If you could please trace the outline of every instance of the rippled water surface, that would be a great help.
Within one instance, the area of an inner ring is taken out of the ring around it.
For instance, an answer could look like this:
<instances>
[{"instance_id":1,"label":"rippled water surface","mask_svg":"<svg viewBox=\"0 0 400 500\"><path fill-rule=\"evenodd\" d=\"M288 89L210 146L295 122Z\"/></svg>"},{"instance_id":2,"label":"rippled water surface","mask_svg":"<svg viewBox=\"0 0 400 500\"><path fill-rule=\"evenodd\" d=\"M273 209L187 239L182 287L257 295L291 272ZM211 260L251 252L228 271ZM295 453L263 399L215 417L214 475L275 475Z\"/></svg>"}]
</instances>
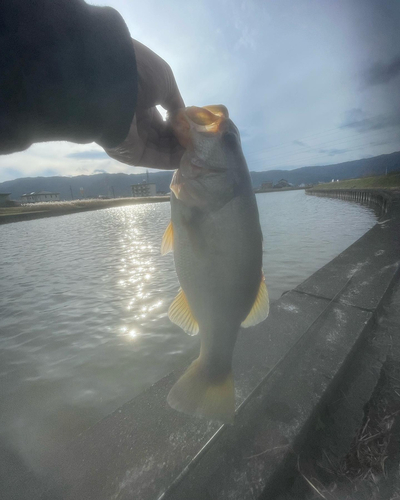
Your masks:
<instances>
[{"instance_id":1,"label":"rippled water surface","mask_svg":"<svg viewBox=\"0 0 400 500\"><path fill-rule=\"evenodd\" d=\"M172 255L161 256L159 250L161 238L170 216L169 203L162 203L109 209L0 226L0 434L2 443L35 466L60 447L66 445L81 432L178 366L185 364L197 349L198 339L188 336L168 320L167 309L178 289ZM371 209L339 200L309 196L301 191L257 195L264 240L264 270L271 300L275 300L285 291L293 288L351 244L375 224L376 216Z\"/></svg>"}]
</instances>

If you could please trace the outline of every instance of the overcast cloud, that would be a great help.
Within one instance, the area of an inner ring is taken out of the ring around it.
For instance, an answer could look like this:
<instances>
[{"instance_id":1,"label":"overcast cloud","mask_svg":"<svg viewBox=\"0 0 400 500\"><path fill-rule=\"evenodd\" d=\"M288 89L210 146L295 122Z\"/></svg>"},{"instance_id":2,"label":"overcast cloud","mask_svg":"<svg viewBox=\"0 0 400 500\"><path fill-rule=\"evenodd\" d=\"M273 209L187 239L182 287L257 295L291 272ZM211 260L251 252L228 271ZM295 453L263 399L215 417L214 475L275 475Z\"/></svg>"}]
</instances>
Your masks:
<instances>
[{"instance_id":1,"label":"overcast cloud","mask_svg":"<svg viewBox=\"0 0 400 500\"><path fill-rule=\"evenodd\" d=\"M187 105L225 104L242 135L243 146L250 170L264 170L336 163L400 150L400 38L398 34L400 19L400 2L396 0L261 0L207 0L195 2L184 0L150 0L143 2L129 0L109 0L92 3L113 6L123 15L133 36L166 59L173 69L184 99ZM35 145L23 153L0 157L0 181L23 176L88 174L101 171L135 173L143 170L113 161L96 144L78 145L63 142Z\"/></svg>"}]
</instances>

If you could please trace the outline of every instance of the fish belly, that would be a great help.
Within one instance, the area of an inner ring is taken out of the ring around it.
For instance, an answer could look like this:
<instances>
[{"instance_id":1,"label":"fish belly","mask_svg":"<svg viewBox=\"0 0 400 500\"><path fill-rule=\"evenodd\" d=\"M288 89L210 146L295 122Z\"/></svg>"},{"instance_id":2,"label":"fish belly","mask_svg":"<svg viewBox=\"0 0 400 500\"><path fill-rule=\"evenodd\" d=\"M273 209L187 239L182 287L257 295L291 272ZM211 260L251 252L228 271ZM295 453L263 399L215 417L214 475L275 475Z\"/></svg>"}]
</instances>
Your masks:
<instances>
[{"instance_id":1,"label":"fish belly","mask_svg":"<svg viewBox=\"0 0 400 500\"><path fill-rule=\"evenodd\" d=\"M254 302L261 279L262 255L262 238L255 196L234 197L217 212L200 211L187 207L174 197L171 201L172 221L174 229L174 255L177 274L182 288L185 293L193 313L199 324L200 331L215 332L221 331L221 335L236 335L241 323L247 316Z\"/></svg>"}]
</instances>

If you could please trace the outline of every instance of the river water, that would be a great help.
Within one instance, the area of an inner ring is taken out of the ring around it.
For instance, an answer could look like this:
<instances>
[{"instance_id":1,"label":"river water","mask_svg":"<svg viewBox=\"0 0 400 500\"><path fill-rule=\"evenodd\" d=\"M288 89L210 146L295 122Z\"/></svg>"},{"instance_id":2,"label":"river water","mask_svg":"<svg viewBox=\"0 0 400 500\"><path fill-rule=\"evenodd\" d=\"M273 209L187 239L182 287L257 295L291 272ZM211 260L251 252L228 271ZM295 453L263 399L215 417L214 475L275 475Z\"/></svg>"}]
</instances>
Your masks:
<instances>
[{"instance_id":1,"label":"river water","mask_svg":"<svg viewBox=\"0 0 400 500\"><path fill-rule=\"evenodd\" d=\"M168 202L115 208L0 226L0 443L36 469L61 447L67 445L81 432L176 368L188 363L198 347L198 339L187 335L168 320L167 309L179 289L171 254L161 257L159 249L162 235L169 221L170 209ZM305 195L304 191L257 194L264 241L264 271L271 301L279 298L283 292L296 286L354 242L375 224L376 216L372 209L344 201Z\"/></svg>"}]
</instances>

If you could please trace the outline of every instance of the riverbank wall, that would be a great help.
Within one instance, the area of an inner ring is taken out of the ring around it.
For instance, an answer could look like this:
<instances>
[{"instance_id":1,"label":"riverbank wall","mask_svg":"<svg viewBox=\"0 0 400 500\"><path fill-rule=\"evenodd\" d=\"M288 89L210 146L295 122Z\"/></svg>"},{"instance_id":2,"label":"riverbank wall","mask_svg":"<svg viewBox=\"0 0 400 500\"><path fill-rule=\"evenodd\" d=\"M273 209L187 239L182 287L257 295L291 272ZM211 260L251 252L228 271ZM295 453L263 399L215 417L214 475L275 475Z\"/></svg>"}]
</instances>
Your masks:
<instances>
[{"instance_id":1,"label":"riverbank wall","mask_svg":"<svg viewBox=\"0 0 400 500\"><path fill-rule=\"evenodd\" d=\"M12 207L0 209L0 224L12 223L42 218L66 215L98 210L102 209L142 204L165 202L169 202L170 196L155 196L153 197L127 198L120 198L104 200L99 199L77 200L66 202L53 202L34 204L28 206Z\"/></svg>"},{"instance_id":2,"label":"riverbank wall","mask_svg":"<svg viewBox=\"0 0 400 500\"><path fill-rule=\"evenodd\" d=\"M391 195L385 216L360 239L298 286L271 304L270 316L263 323L240 333L235 350L233 365L236 390L236 413L234 425L224 425L176 412L166 404L167 393L184 370L176 370L124 405L80 436L73 445L42 465L46 473L26 468L21 464L7 475L9 498L84 500L188 500L234 500L275 499L291 480L298 468L299 459L312 441L316 430L326 421L325 416L332 412L333 404L341 395L341 384L354 378L355 362L379 317L382 306L399 278L400 260L400 198Z\"/></svg>"},{"instance_id":3,"label":"riverbank wall","mask_svg":"<svg viewBox=\"0 0 400 500\"><path fill-rule=\"evenodd\" d=\"M255 194L270 193L272 192L277 193L284 191L289 191L304 190L307 188L303 187L289 187L285 188L274 188L266 189L260 190L262 189L256 189L254 190Z\"/></svg>"},{"instance_id":4,"label":"riverbank wall","mask_svg":"<svg viewBox=\"0 0 400 500\"><path fill-rule=\"evenodd\" d=\"M306 190L306 194L324 197L336 198L347 201L353 201L365 205L372 206L377 209L380 215L386 214L392 201L399 196L398 190L370 189L324 189L312 188Z\"/></svg>"}]
</instances>

